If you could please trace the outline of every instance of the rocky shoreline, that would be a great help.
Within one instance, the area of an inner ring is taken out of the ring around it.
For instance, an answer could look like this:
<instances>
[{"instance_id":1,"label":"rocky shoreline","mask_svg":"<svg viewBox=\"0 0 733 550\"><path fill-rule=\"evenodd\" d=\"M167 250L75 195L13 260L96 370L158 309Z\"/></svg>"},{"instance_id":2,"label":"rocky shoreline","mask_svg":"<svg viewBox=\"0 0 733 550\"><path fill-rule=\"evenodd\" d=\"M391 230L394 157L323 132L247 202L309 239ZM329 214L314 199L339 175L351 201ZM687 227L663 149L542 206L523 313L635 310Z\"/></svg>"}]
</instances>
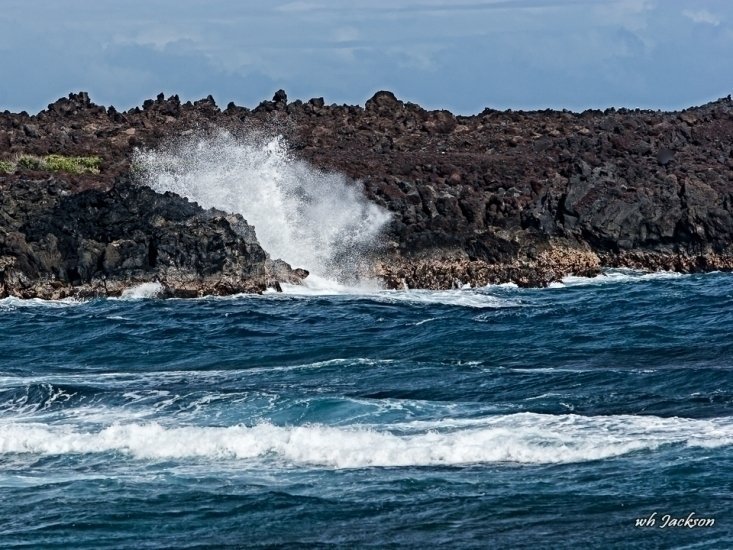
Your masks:
<instances>
[{"instance_id":1,"label":"rocky shoreline","mask_svg":"<svg viewBox=\"0 0 733 550\"><path fill-rule=\"evenodd\" d=\"M271 259L258 243L253 228L240 216L214 210L206 210L174 194L159 194L150 189L121 180L109 190L94 189L79 191L63 179L50 177L42 179L8 178L0 182L0 298L8 297L53 299L119 296L132 286L147 283L158 283L161 296L189 298L207 295L227 295L241 293L260 293L283 282L298 283L307 275L306 271L292 268L283 261Z\"/></svg>"},{"instance_id":2,"label":"rocky shoreline","mask_svg":"<svg viewBox=\"0 0 733 550\"><path fill-rule=\"evenodd\" d=\"M70 94L37 115L0 113L0 169L21 155L91 155L101 158L99 173L47 173L19 166L0 174L0 296L45 297L116 295L132 283L158 281L170 296L262 292L266 287L302 280L306 273L269 257L242 216L205 210L173 194L162 195L130 182L131 160L135 147L154 147L175 135L219 129L242 135L252 131L284 135L295 155L320 169L341 172L361 184L367 198L393 214L373 270L390 288L452 288L461 284L481 285L511 281L524 286L543 286L566 275L594 275L607 266L691 272L733 269L733 104L730 97L679 112L637 110L500 112L488 109L475 116L456 116L446 111L429 111L381 91L361 106L325 105L322 99L288 102L285 92L251 110L231 104L220 110L211 97L190 104L161 96L125 113L93 104L86 93Z\"/></svg>"}]
</instances>

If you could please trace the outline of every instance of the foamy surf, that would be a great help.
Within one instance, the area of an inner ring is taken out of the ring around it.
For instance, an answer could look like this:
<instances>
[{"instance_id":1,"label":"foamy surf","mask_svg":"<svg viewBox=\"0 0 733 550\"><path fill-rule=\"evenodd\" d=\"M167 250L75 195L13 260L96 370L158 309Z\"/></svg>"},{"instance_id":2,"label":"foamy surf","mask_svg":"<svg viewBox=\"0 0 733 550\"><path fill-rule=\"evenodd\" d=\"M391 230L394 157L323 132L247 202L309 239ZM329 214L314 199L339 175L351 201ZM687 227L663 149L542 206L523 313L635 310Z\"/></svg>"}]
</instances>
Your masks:
<instances>
[{"instance_id":1,"label":"foamy surf","mask_svg":"<svg viewBox=\"0 0 733 550\"><path fill-rule=\"evenodd\" d=\"M283 284L282 289L284 294L294 296L304 297L317 296L352 296L356 298L372 300L385 303L401 303L417 305L443 305L476 308L490 308L513 307L520 305L518 302L489 294L486 290L477 290L468 288L442 291L413 289L407 290L383 290L376 281L368 280L361 281L360 285L346 285L330 279L311 275L301 285Z\"/></svg>"},{"instance_id":2,"label":"foamy surf","mask_svg":"<svg viewBox=\"0 0 733 550\"><path fill-rule=\"evenodd\" d=\"M419 305L441 305L483 309L488 308L495 308L516 307L520 305L517 301L491 295L485 292L467 289L459 290L435 291L427 290L403 290L385 291L373 296L377 300L386 302Z\"/></svg>"},{"instance_id":3,"label":"foamy surf","mask_svg":"<svg viewBox=\"0 0 733 550\"><path fill-rule=\"evenodd\" d=\"M702 420L625 415L594 417L522 413L484 419L472 426L456 428L455 422L425 423L418 433L387 431L388 426L367 427L363 426L339 427L312 425L289 427L265 423L253 426L207 427L195 426L167 427L155 422L111 425L98 431L85 431L72 426L12 423L0 425L0 454L64 455L72 454L119 453L140 460L192 459L260 461L341 469L346 468L428 466L454 466L489 463L548 464L592 461L615 457L638 451L653 451L662 446L675 444L710 448L733 445L733 424L730 419Z\"/></svg>"},{"instance_id":4,"label":"foamy surf","mask_svg":"<svg viewBox=\"0 0 733 550\"><path fill-rule=\"evenodd\" d=\"M46 300L37 298L23 299L14 297L0 298L0 311L6 310L10 311L22 308L60 308L78 306L87 303L86 301L70 298L66 298L58 300Z\"/></svg>"},{"instance_id":5,"label":"foamy surf","mask_svg":"<svg viewBox=\"0 0 733 550\"><path fill-rule=\"evenodd\" d=\"M551 283L548 288L561 288L592 285L599 285L613 283L628 283L644 281L657 280L675 279L686 276L681 273L664 271L654 272L648 272L626 269L611 269L593 277L587 277L569 276L565 277L560 281Z\"/></svg>"},{"instance_id":6,"label":"foamy surf","mask_svg":"<svg viewBox=\"0 0 733 550\"><path fill-rule=\"evenodd\" d=\"M367 295L378 291L380 287L377 281L365 279L351 284L344 284L330 278L322 277L316 274L311 274L299 285L285 283L280 285L284 294L296 296L325 296L348 295Z\"/></svg>"}]
</instances>

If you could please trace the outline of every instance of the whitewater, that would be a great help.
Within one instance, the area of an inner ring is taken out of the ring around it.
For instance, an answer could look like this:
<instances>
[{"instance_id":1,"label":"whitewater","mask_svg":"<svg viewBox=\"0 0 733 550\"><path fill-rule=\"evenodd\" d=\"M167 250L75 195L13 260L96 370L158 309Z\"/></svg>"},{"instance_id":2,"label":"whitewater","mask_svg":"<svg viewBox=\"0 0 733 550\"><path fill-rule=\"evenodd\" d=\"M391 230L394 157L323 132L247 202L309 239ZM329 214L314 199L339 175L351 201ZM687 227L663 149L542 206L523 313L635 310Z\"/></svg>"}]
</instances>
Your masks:
<instances>
[{"instance_id":1,"label":"whitewater","mask_svg":"<svg viewBox=\"0 0 733 550\"><path fill-rule=\"evenodd\" d=\"M610 270L594 278L568 277L544 289L522 289L512 284L445 291L383 289L368 273L369 259L378 253L389 215L364 200L357 184L294 160L283 139L264 136L241 139L225 134L184 138L157 151L138 151L138 177L160 191L176 191L205 206L243 214L271 255L312 271L306 285L283 285L283 292L194 299L160 299L162 287L154 282L131 287L120 298L83 301L0 300L0 546L9 548L272 547L426 547L493 548L733 547L733 337L733 274L687 275ZM715 518L714 527L702 529L639 528L636 520L655 514Z\"/></svg>"}]
</instances>

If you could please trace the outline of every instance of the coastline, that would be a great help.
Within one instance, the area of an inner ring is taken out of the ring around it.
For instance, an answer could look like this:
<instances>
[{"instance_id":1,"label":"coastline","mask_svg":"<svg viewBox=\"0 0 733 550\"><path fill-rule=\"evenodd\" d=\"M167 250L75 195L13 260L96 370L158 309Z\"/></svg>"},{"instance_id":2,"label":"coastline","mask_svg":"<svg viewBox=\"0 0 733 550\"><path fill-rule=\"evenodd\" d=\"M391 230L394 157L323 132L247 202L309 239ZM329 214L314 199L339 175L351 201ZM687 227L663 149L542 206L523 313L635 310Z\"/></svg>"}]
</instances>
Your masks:
<instances>
[{"instance_id":1,"label":"coastline","mask_svg":"<svg viewBox=\"0 0 733 550\"><path fill-rule=\"evenodd\" d=\"M700 272L733 269L733 104L730 97L676 113L637 110L501 112L488 109L475 116L455 116L447 111L428 111L380 91L363 106L327 106L322 99L289 102L282 91L252 110L232 104L222 111L211 97L192 103L161 95L126 113L93 104L86 93L71 94L37 115L0 113L0 160L11 164L23 155L90 156L101 159L97 173L72 173L15 166L0 175L3 215L0 219L0 296L52 298L115 296L134 283L159 282L168 296L186 297L261 292L270 287L302 281L309 265L289 265L271 258L241 214L205 209L172 193L161 194L133 182L132 158L137 148L155 148L179 136L227 131L234 135L283 135L292 156L325 173L343 173L348 184L391 216L380 239L364 255L374 261L369 271L390 288L440 289L512 282L522 286L545 286L568 275L593 276L605 268L625 267L650 271ZM125 218L135 217L135 222L115 228Z\"/></svg>"}]
</instances>

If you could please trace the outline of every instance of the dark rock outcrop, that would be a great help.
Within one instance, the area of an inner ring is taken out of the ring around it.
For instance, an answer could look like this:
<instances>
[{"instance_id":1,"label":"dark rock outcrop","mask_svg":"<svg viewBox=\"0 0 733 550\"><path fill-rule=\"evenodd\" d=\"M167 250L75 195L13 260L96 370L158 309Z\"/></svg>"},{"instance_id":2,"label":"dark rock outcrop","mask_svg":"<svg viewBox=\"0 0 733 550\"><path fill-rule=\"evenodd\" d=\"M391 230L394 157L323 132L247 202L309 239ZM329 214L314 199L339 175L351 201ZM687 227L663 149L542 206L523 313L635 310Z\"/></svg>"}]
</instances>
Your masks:
<instances>
[{"instance_id":1,"label":"dark rock outcrop","mask_svg":"<svg viewBox=\"0 0 733 550\"><path fill-rule=\"evenodd\" d=\"M282 282L299 282L307 273L302 270L293 270L284 262L270 259L257 241L254 230L241 217L214 210L203 210L199 206L171 193L159 194L150 189L121 180L109 190L91 189L79 191L63 179L54 177L41 180L13 177L0 180L0 297L47 298L117 296L133 285L149 282L159 283L162 295L181 297L261 292Z\"/></svg>"},{"instance_id":2,"label":"dark rock outcrop","mask_svg":"<svg viewBox=\"0 0 733 550\"><path fill-rule=\"evenodd\" d=\"M322 98L288 103L287 95L280 91L253 110L231 104L222 112L211 98L192 103L161 96L125 113L93 105L86 94L73 94L36 115L0 114L0 161L21 153L100 154L104 160L100 176L79 176L73 180L78 189L108 189L117 176L127 173L134 146L154 146L168 137L195 129L226 128L237 134L253 130L284 134L296 155L323 169L336 170L362 182L368 198L394 213L387 233L388 249L376 269L390 286L449 287L460 282L477 284L510 280L527 285L542 285L569 273L592 275L604 266L689 271L733 269L733 104L730 97L679 112L638 110L501 112L488 109L475 116L456 116L446 111L430 111L380 91L363 106L327 106Z\"/></svg>"}]
</instances>

